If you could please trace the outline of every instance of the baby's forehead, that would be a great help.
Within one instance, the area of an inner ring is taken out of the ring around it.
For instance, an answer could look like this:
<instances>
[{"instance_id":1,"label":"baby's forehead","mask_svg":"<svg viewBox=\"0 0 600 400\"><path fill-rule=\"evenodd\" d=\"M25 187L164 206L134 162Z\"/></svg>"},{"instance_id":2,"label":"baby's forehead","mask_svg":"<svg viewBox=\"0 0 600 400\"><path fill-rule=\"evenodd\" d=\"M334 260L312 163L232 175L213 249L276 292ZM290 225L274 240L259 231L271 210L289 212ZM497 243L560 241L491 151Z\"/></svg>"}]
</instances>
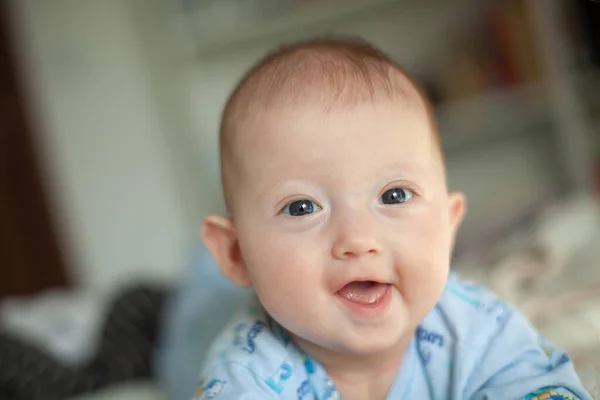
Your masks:
<instances>
[{"instance_id":1,"label":"baby's forehead","mask_svg":"<svg viewBox=\"0 0 600 400\"><path fill-rule=\"evenodd\" d=\"M271 166L285 164L285 159L290 154L294 154L294 163L308 163L310 169L327 164L364 154L365 158L372 158L375 154L388 153L387 149L398 149L391 152L396 156L407 160L415 158L414 162L424 162L429 159L430 149L436 146L428 118L424 110L402 101L380 101L343 108L338 107L325 111L321 106L309 103L292 106L267 108L254 116L241 131L232 147L230 162L236 163L238 168L244 170L251 166L267 164ZM328 149L326 154L318 149Z\"/></svg>"},{"instance_id":2,"label":"baby's forehead","mask_svg":"<svg viewBox=\"0 0 600 400\"><path fill-rule=\"evenodd\" d=\"M439 140L434 121L428 111L418 99L406 99L404 96L392 99L385 96L354 104L331 104L321 99L302 101L297 100L280 104L264 104L253 107L253 112L246 115L243 121L230 137L229 150L230 157L223 161L233 163L244 169L245 162L257 162L256 157L264 157L266 151L270 157L276 157L278 152L291 146L301 152L305 145L324 146L325 142L330 143L330 148L337 152L351 149L359 154L361 141L377 142L385 146L395 146L399 143L396 137L403 136L402 147L439 147ZM363 122L362 129L355 129L351 126ZM349 140L348 135L352 135L359 140ZM391 137L389 132L395 132Z\"/></svg>"},{"instance_id":3,"label":"baby's forehead","mask_svg":"<svg viewBox=\"0 0 600 400\"><path fill-rule=\"evenodd\" d=\"M352 115L361 113L366 109L392 109L399 114L405 115L409 112L418 118L431 123L430 116L426 103L413 83L403 75L396 71L388 71L385 82L382 75L376 76L357 76L349 71L339 72L338 80L326 75L312 76L304 82L283 79L273 84L271 76L265 76L266 82L259 81L253 82L258 86L249 86L244 96L240 96L240 103L236 110L228 133L228 143L232 150L239 146L245 147L248 142L262 141L269 130L267 125L274 120L297 124L307 115L320 120L335 119L330 117L341 114ZM279 129L276 133L283 133Z\"/></svg>"},{"instance_id":4,"label":"baby's forehead","mask_svg":"<svg viewBox=\"0 0 600 400\"><path fill-rule=\"evenodd\" d=\"M231 133L229 145L232 152L236 154L238 160L248 154L248 148L264 147L273 142L290 139L289 135L304 135L307 129L318 131L319 135L334 135L349 131L343 126L357 120L367 121L371 125L359 134L369 140L385 141L387 137L377 134L377 124L383 116L391 116L392 129L397 127L400 132L406 124L407 119L412 121L422 129L413 129L410 136L433 138L435 143L439 142L434 120L430 112L417 95L409 92L411 88L407 82L401 82L403 91L398 96L393 97L375 92L372 98L358 102L339 102L327 97L327 93L320 95L317 90L314 98L290 98L278 103L274 102L253 104ZM303 139L297 136L294 141Z\"/></svg>"},{"instance_id":5,"label":"baby's forehead","mask_svg":"<svg viewBox=\"0 0 600 400\"><path fill-rule=\"evenodd\" d=\"M434 149L435 143L431 140L430 131L422 116L410 111L396 112L392 106L366 104L353 110L335 110L326 114L318 110L288 110L281 113L271 113L274 123L258 123L246 137L242 137L230 162L235 163L235 172L230 183L234 183L263 199L267 199L269 193L274 198L288 191L298 190L302 187L316 187L332 193L343 193L346 189L358 194L361 189L377 187L384 183L400 179L412 181L421 186L438 175L439 163Z\"/></svg>"}]
</instances>

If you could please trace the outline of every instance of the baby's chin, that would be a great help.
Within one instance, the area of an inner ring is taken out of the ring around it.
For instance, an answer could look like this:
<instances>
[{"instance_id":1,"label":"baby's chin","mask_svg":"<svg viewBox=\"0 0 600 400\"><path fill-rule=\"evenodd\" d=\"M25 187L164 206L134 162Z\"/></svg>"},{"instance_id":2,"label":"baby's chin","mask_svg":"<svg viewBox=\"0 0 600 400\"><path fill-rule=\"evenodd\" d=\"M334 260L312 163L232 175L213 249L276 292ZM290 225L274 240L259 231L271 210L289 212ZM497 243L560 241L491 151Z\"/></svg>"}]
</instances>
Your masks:
<instances>
[{"instance_id":1,"label":"baby's chin","mask_svg":"<svg viewBox=\"0 0 600 400\"><path fill-rule=\"evenodd\" d=\"M293 341L306 352L319 359L319 353L335 354L344 357L363 357L365 358L376 357L383 355L390 357L394 352L402 353L414 335L414 329L409 329L405 326L396 326L385 329L374 329L370 331L363 331L345 330L341 329L328 332L320 332L311 337L301 337L292 333Z\"/></svg>"},{"instance_id":2,"label":"baby's chin","mask_svg":"<svg viewBox=\"0 0 600 400\"><path fill-rule=\"evenodd\" d=\"M344 318L336 322L338 323L286 326L282 324L290 334L294 342L305 351L318 359L318 353L335 354L342 356L368 357L380 354L388 354L398 349L403 350L414 335L416 326L405 309L395 310L382 321L372 324L357 324ZM330 322L337 319L331 318Z\"/></svg>"},{"instance_id":3,"label":"baby's chin","mask_svg":"<svg viewBox=\"0 0 600 400\"><path fill-rule=\"evenodd\" d=\"M384 354L388 354L399 349L403 349L410 340L414 332L406 332L406 330L397 330L392 332L375 332L365 335L352 335L340 334L335 345L337 352L343 354L350 356L365 357L369 357Z\"/></svg>"}]
</instances>

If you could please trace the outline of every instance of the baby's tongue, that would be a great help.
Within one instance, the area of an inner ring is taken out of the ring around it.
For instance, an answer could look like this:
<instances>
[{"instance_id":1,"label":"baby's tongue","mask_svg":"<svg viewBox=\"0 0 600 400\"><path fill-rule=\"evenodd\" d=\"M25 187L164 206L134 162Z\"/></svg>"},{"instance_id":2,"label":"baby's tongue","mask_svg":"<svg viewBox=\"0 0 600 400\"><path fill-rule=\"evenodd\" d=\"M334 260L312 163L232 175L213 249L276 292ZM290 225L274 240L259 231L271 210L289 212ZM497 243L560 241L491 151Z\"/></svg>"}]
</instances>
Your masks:
<instances>
[{"instance_id":1,"label":"baby's tongue","mask_svg":"<svg viewBox=\"0 0 600 400\"><path fill-rule=\"evenodd\" d=\"M350 301L360 304L364 304L367 305L376 303L386 292L388 285L371 281L355 281L346 285L338 291L338 295L345 298Z\"/></svg>"}]
</instances>

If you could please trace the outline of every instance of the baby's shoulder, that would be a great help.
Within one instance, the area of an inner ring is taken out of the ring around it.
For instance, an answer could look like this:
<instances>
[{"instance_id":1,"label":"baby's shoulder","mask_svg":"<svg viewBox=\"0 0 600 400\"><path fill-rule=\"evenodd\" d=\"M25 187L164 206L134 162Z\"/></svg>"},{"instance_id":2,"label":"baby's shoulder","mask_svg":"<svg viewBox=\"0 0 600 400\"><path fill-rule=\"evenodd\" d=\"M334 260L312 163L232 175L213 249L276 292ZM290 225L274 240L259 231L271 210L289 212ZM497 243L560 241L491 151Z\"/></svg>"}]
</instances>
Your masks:
<instances>
[{"instance_id":1,"label":"baby's shoulder","mask_svg":"<svg viewBox=\"0 0 600 400\"><path fill-rule=\"evenodd\" d=\"M267 398L263 396L280 394L295 388L294 383L299 380L303 380L301 366L304 361L301 355L279 325L270 320L261 308L255 304L250 304L239 310L233 317L213 342L208 352L200 378L200 393L206 393L212 386L216 385L218 390L242 390L256 392L257 398ZM201 400L207 397L195 396Z\"/></svg>"},{"instance_id":2,"label":"baby's shoulder","mask_svg":"<svg viewBox=\"0 0 600 400\"><path fill-rule=\"evenodd\" d=\"M261 308L254 303L251 303L238 310L213 342L207 354L205 368L211 368L214 364L233 363L246 366L254 372L260 374L264 373L269 374L278 369L285 360L294 357L296 353L287 336L279 326L271 321Z\"/></svg>"},{"instance_id":3,"label":"baby's shoulder","mask_svg":"<svg viewBox=\"0 0 600 400\"><path fill-rule=\"evenodd\" d=\"M423 322L422 326L435 328L450 341L461 343L467 342L472 344L490 339L493 334L518 313L513 307L490 290L479 284L459 279L456 275L452 274L449 278L444 291L436 306Z\"/></svg>"},{"instance_id":4,"label":"baby's shoulder","mask_svg":"<svg viewBox=\"0 0 600 400\"><path fill-rule=\"evenodd\" d=\"M545 395L567 393L570 398L588 398L577 379L572 363L567 354L547 342L519 311L491 291L479 285L462 281L452 275L437 305L423 322L416 335L421 359L432 379L440 380L446 370L448 386L457 392L457 398L534 398L535 394L526 396L542 388Z\"/></svg>"}]
</instances>

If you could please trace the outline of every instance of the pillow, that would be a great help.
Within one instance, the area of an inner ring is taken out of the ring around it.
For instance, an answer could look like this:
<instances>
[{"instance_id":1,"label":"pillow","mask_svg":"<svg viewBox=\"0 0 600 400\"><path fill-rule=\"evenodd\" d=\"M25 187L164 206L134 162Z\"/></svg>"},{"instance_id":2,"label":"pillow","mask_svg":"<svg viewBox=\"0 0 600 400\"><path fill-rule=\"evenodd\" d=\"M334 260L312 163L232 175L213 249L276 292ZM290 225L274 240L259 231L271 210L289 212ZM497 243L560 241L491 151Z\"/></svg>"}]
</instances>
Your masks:
<instances>
[{"instance_id":1,"label":"pillow","mask_svg":"<svg viewBox=\"0 0 600 400\"><path fill-rule=\"evenodd\" d=\"M239 306L253 291L240 288L231 283L224 277L207 249L201 244L196 247L189 270L187 271L181 284L176 290L166 308L163 331L157 353L156 364L157 373L170 398L174 400L189 400L195 391L199 374L208 348L215 337L222 329Z\"/></svg>"}]
</instances>

